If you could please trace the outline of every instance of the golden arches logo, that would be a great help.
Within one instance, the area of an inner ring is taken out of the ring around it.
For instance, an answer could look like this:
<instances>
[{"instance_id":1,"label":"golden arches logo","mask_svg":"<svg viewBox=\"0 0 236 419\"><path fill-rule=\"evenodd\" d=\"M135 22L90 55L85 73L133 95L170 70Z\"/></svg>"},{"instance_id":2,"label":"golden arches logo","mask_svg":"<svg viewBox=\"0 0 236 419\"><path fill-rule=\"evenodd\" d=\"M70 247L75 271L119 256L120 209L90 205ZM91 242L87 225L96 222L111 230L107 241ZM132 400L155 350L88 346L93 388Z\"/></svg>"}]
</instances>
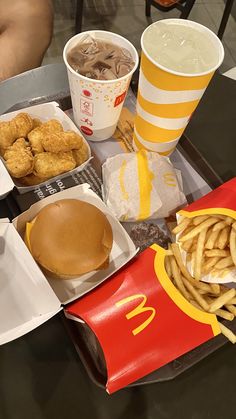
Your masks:
<instances>
[{"instance_id":1,"label":"golden arches logo","mask_svg":"<svg viewBox=\"0 0 236 419\"><path fill-rule=\"evenodd\" d=\"M170 172L167 172L163 174L164 183L168 186L172 187L176 187L177 186L176 182L176 178L174 174Z\"/></svg>"},{"instance_id":2,"label":"golden arches logo","mask_svg":"<svg viewBox=\"0 0 236 419\"><path fill-rule=\"evenodd\" d=\"M141 325L136 328L132 330L132 332L134 336L141 332L142 331L150 324L154 317L156 313L156 310L152 307L145 307L145 305L147 301L147 297L143 294L136 294L131 296L130 296L123 299L117 302L116 305L118 307L122 306L122 305L141 298L142 300L139 305L127 314L126 315L127 320L128 320L140 314L141 313L148 312L152 312L149 316Z\"/></svg>"}]
</instances>

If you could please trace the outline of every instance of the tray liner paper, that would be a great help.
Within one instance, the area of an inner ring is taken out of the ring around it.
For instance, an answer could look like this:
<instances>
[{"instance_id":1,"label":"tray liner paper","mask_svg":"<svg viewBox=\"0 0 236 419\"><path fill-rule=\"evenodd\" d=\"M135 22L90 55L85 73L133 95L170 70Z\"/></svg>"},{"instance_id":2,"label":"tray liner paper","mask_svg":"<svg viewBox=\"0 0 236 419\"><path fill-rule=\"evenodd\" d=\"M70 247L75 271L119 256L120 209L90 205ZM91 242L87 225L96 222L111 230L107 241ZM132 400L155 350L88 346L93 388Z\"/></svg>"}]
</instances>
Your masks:
<instances>
[{"instance_id":1,"label":"tray liner paper","mask_svg":"<svg viewBox=\"0 0 236 419\"><path fill-rule=\"evenodd\" d=\"M83 319L97 336L104 353L107 369L107 380L106 389L108 393L112 393L135 381L166 364L220 333L216 316L199 310L193 306L182 296L169 279L164 268L165 250L154 244L123 268L108 281L91 292L86 296L67 306L66 313Z\"/></svg>"}]
</instances>

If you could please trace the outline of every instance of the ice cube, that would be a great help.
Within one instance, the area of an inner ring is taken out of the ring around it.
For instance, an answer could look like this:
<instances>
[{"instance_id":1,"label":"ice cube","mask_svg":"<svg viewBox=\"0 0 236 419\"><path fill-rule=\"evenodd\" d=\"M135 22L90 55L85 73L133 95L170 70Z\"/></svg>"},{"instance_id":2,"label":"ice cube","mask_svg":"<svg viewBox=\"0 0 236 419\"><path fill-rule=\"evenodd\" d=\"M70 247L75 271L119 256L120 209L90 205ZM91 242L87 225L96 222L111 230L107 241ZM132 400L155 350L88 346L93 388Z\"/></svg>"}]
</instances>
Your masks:
<instances>
[{"instance_id":1,"label":"ice cube","mask_svg":"<svg viewBox=\"0 0 236 419\"><path fill-rule=\"evenodd\" d=\"M81 74L91 78L104 80L107 78L109 80L121 77L130 72L134 65L134 62L128 50L108 42L100 40L96 40L86 37L85 36L82 43L77 44L68 54L67 58L70 65Z\"/></svg>"}]
</instances>

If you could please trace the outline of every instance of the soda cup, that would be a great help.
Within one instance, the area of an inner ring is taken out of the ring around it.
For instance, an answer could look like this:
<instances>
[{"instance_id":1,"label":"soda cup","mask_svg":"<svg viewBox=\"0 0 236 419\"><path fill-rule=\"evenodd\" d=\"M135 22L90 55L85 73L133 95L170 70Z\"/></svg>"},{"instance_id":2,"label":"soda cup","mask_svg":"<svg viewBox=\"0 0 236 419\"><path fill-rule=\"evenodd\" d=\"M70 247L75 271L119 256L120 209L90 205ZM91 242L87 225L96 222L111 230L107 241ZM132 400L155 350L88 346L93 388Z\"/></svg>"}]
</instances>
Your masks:
<instances>
[{"instance_id":1,"label":"soda cup","mask_svg":"<svg viewBox=\"0 0 236 419\"><path fill-rule=\"evenodd\" d=\"M204 26L192 21L180 19L166 19L154 23L145 29L142 35L141 40L142 51L135 122L133 142L136 149L144 149L158 152L164 155L170 155L174 150L188 123L215 71L222 63L224 56L223 45L217 36L210 30Z\"/></svg>"},{"instance_id":2,"label":"soda cup","mask_svg":"<svg viewBox=\"0 0 236 419\"><path fill-rule=\"evenodd\" d=\"M88 140L97 141L105 140L112 136L116 128L126 95L128 90L132 75L137 68L139 59L137 51L134 47L128 40L117 34L110 32L98 30L84 32L76 35L70 39L64 47L63 56L67 69L73 110L74 120L79 129L81 130ZM78 73L69 65L67 57L69 51L76 45L83 40L87 35L96 39L111 43L127 50L130 54L134 63L132 70L125 76L111 80L97 80L86 77Z\"/></svg>"}]
</instances>

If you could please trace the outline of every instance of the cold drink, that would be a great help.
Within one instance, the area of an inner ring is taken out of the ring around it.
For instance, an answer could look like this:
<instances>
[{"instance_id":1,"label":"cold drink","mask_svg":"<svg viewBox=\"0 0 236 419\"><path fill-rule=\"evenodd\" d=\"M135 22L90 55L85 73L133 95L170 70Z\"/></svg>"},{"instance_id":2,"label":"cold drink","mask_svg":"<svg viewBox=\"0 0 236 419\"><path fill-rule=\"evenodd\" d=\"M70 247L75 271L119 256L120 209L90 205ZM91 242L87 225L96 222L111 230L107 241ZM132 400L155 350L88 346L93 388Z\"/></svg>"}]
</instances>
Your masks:
<instances>
[{"instance_id":1,"label":"cold drink","mask_svg":"<svg viewBox=\"0 0 236 419\"><path fill-rule=\"evenodd\" d=\"M199 28L169 22L165 22L150 26L149 30L147 30L143 38L143 44L147 52L154 61L170 70L187 74L195 74L204 72L217 65L219 58L216 53L214 45L210 36L209 36Z\"/></svg>"},{"instance_id":2,"label":"cold drink","mask_svg":"<svg viewBox=\"0 0 236 419\"><path fill-rule=\"evenodd\" d=\"M132 70L135 64L130 53L127 49L106 41L95 39L89 36L85 38L85 40L81 41L68 52L67 59L70 66L78 73L86 77L97 80L112 80L117 79L126 75Z\"/></svg>"},{"instance_id":3,"label":"cold drink","mask_svg":"<svg viewBox=\"0 0 236 419\"><path fill-rule=\"evenodd\" d=\"M78 34L71 38L65 46L63 53L64 61L67 67L70 89L74 119L78 127L89 140L96 141L102 141L111 137L115 131L122 107L124 103L132 75L138 66L138 54L135 48L128 40L117 34L106 31L94 30Z\"/></svg>"},{"instance_id":4,"label":"cold drink","mask_svg":"<svg viewBox=\"0 0 236 419\"><path fill-rule=\"evenodd\" d=\"M218 37L211 31L202 25L192 21L183 19L165 19L154 23L145 29L141 38L142 51L136 113L134 128L134 146L138 149L145 149L157 152L164 155L170 155L174 150L202 96L215 71L222 63L224 56L223 46Z\"/></svg>"}]
</instances>

